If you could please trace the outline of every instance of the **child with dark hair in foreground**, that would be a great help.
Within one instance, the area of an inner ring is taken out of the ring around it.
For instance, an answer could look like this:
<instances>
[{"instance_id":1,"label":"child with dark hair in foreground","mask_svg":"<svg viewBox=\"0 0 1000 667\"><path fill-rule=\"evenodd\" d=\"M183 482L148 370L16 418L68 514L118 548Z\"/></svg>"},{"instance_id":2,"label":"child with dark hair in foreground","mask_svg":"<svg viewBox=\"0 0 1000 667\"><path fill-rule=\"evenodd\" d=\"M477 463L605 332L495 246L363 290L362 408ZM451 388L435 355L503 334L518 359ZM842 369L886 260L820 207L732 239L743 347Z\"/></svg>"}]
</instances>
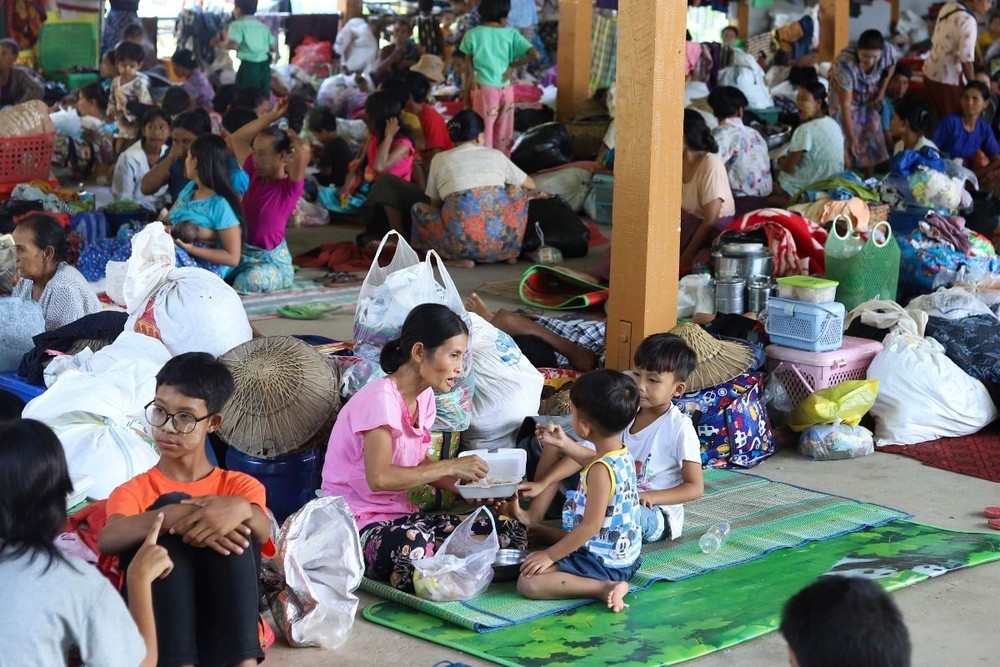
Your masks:
<instances>
[{"instance_id":1,"label":"child with dark hair in foreground","mask_svg":"<svg viewBox=\"0 0 1000 667\"><path fill-rule=\"evenodd\" d=\"M639 568L642 533L635 461L622 441L622 432L633 418L638 407L639 393L634 381L617 371L602 368L580 377L570 391L572 425L577 434L594 444L596 451L568 449L569 456L580 454L578 462L584 466L573 503L574 527L552 546L529 554L522 565L517 587L520 594L532 599L556 599L588 597L606 601L608 608L617 613L627 606L623 599L629 590L629 581ZM539 428L539 435L548 447L560 447L566 437L555 426L552 432Z\"/></svg>"},{"instance_id":2,"label":"child with dark hair in foreground","mask_svg":"<svg viewBox=\"0 0 1000 667\"><path fill-rule=\"evenodd\" d=\"M205 451L205 437L218 429L224 419L220 411L234 391L234 381L228 369L208 353L186 353L169 360L157 375L156 397L145 408L161 458L154 468L114 489L107 503L108 522L98 541L102 553L122 556L123 569L129 570L129 562L161 514L160 544L165 547L175 567L167 578L153 582L152 601L159 645L159 665L216 664L251 666L264 656L258 639L260 545L268 541L270 525L265 506L265 490L259 482L246 474L222 470L210 464Z\"/></svg>"},{"instance_id":3,"label":"child with dark hair in foreground","mask_svg":"<svg viewBox=\"0 0 1000 667\"><path fill-rule=\"evenodd\" d=\"M786 603L782 616L780 630L789 647L790 664L795 667L907 667L911 664L911 646L908 632L899 609L883 589L870 580L850 577L826 576L799 592Z\"/></svg>"}]
</instances>

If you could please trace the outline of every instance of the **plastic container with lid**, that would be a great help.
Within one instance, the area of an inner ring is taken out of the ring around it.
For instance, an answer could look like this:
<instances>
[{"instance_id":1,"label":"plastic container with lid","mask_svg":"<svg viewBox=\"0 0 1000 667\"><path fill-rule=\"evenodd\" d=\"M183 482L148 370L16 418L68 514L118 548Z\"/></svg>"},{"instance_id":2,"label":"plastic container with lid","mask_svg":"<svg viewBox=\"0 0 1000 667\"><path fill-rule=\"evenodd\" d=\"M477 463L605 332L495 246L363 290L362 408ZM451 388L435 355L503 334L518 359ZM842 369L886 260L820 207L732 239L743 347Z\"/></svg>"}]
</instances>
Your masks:
<instances>
[{"instance_id":1,"label":"plastic container with lid","mask_svg":"<svg viewBox=\"0 0 1000 667\"><path fill-rule=\"evenodd\" d=\"M467 484L463 483L456 484L456 489L461 496L466 499L508 498L514 495L526 472L527 454L526 450L520 449L505 449L495 453L479 450L466 451L461 453L459 457L476 455L483 459L488 467L487 476L478 483Z\"/></svg>"},{"instance_id":2,"label":"plastic container with lid","mask_svg":"<svg viewBox=\"0 0 1000 667\"><path fill-rule=\"evenodd\" d=\"M830 280L808 276L790 276L777 279L778 287L778 294L780 298L811 303L829 303L835 301L838 282Z\"/></svg>"}]
</instances>

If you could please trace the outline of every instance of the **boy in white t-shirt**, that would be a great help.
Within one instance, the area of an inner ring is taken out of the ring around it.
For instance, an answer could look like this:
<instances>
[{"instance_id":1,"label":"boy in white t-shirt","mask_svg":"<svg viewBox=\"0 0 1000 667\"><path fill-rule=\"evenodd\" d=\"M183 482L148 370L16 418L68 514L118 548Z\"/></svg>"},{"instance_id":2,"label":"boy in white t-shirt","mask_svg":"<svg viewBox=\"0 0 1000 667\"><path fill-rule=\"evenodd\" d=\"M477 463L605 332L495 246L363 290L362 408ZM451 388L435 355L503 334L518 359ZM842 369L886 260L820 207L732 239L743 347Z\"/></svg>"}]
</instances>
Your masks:
<instances>
[{"instance_id":1,"label":"boy in white t-shirt","mask_svg":"<svg viewBox=\"0 0 1000 667\"><path fill-rule=\"evenodd\" d=\"M673 334L660 333L647 337L636 350L632 375L640 394L639 412L623 434L623 439L636 463L643 538L645 543L681 537L684 517L683 503L699 499L704 491L699 440L690 418L673 405L672 398L684 394L686 380L697 364L696 356L684 340ZM552 427L552 434L539 433L547 440L555 436L568 441L560 446L543 449L535 481L520 485L520 497L533 499L528 509L522 509L515 500L504 506L504 513L515 517L541 538L550 532L542 524L545 512L558 492L561 481L580 471L584 467L568 454L584 447L593 450L588 442L574 443L559 427ZM539 432L549 429L539 424Z\"/></svg>"},{"instance_id":2,"label":"boy in white t-shirt","mask_svg":"<svg viewBox=\"0 0 1000 667\"><path fill-rule=\"evenodd\" d=\"M674 334L653 334L645 339L636 350L632 375L640 394L640 411L624 433L624 441L636 462L644 543L667 539L675 539L681 536L684 518L683 503L697 500L704 492L699 439L690 418L674 405L671 399L684 393L687 379L697 363L695 354L684 340Z\"/></svg>"}]
</instances>

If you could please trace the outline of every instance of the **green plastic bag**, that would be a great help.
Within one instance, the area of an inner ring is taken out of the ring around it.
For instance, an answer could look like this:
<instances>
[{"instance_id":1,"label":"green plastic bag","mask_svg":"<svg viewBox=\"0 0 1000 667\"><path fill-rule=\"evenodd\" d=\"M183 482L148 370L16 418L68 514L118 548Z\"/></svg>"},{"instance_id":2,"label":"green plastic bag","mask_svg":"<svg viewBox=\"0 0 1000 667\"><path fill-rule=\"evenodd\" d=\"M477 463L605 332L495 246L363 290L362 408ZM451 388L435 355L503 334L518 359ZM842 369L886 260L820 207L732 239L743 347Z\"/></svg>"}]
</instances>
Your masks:
<instances>
[{"instance_id":1,"label":"green plastic bag","mask_svg":"<svg viewBox=\"0 0 1000 667\"><path fill-rule=\"evenodd\" d=\"M867 241L861 242L852 238L854 231L850 219L845 216L838 216L831 229L825 248L826 278L838 281L836 300L844 305L847 310L851 311L863 302L874 299L892 301L896 299L899 277L900 249L892 235L891 227L885 222L876 223L869 231ZM846 234L841 237L838 223L846 221ZM880 234L880 238L876 240L876 231Z\"/></svg>"},{"instance_id":2,"label":"green plastic bag","mask_svg":"<svg viewBox=\"0 0 1000 667\"><path fill-rule=\"evenodd\" d=\"M802 401L789 418L788 425L793 431L800 432L814 425L833 424L838 420L851 426L857 426L866 413L873 407L878 391L878 380L856 380L843 382L831 387L815 392Z\"/></svg>"}]
</instances>

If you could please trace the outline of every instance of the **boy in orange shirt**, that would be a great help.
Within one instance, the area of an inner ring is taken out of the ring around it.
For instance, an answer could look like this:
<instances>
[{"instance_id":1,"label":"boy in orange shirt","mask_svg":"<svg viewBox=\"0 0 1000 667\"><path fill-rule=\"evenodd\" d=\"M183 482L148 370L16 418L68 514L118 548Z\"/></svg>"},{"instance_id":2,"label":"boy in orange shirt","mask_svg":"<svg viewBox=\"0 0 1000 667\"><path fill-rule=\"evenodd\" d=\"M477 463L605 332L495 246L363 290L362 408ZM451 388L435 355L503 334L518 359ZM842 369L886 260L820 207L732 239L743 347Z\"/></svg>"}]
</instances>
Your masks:
<instances>
[{"instance_id":1,"label":"boy in orange shirt","mask_svg":"<svg viewBox=\"0 0 1000 667\"><path fill-rule=\"evenodd\" d=\"M204 445L207 434L216 431L224 420L220 411L234 391L234 381L228 369L209 354L187 353L169 360L157 375L156 397L145 408L161 458L155 467L114 489L107 503L108 522L98 541L102 553L121 555L124 570L161 513L164 517L159 542L166 549L175 566L168 576L152 584L152 599L158 639L160 665L221 664L251 667L263 656L257 632L259 590L260 546L269 540L270 523L265 509L265 490L259 482L246 474L218 469L208 461Z\"/></svg>"}]
</instances>

